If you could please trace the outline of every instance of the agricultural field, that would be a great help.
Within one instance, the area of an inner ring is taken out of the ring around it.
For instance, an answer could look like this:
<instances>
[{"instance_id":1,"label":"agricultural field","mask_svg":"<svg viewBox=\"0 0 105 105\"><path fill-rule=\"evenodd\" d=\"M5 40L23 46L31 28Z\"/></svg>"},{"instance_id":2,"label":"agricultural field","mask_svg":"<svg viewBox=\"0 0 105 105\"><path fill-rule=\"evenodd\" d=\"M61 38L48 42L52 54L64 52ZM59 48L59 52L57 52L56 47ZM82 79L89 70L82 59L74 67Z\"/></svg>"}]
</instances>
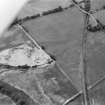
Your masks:
<instances>
[{"instance_id":1,"label":"agricultural field","mask_svg":"<svg viewBox=\"0 0 105 105\"><path fill-rule=\"evenodd\" d=\"M84 19L83 14L77 7L73 6L64 11L43 16L42 15L43 12L56 8L60 6L63 8L72 4L70 0L32 0L26 4L17 16L17 19L22 19L28 16L36 15L37 14L41 14L41 16L37 18L28 20L28 19L21 24L26 28L27 32L14 25L14 26L10 28L4 33L0 39L0 52L4 51L8 49L14 48L27 43L32 43L26 35L27 33L32 36L32 37L49 57L54 60L54 64L49 64L48 67L36 68L25 68L22 72L20 67L18 69L5 66L5 64L1 70L8 70L11 72L5 72L5 74L0 74L0 101L0 105L64 105L65 101L70 98L82 90L81 75L81 53L82 37L84 26ZM88 32L87 41L87 78L88 86L92 86L99 80L105 76L105 33L101 31L94 32ZM105 80L93 88L89 90L89 96L91 105L105 105L105 99L104 101L105 93ZM99 9L105 6L105 0L91 0L91 10ZM103 9L93 14L94 17L98 19L105 25L105 10ZM82 95L80 95L67 105L83 105L82 99ZM94 20L90 18L90 24L94 25ZM9 70L14 69L11 71Z\"/></svg>"}]
</instances>

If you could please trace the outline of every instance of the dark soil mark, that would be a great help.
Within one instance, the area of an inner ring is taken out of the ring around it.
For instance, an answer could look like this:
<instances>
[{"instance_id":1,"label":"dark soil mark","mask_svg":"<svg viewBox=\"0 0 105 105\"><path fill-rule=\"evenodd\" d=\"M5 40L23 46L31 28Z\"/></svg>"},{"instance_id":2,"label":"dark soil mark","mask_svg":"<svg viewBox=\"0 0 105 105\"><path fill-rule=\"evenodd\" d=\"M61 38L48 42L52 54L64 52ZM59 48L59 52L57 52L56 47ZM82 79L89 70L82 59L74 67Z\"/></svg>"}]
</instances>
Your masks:
<instances>
[{"instance_id":1,"label":"dark soil mark","mask_svg":"<svg viewBox=\"0 0 105 105\"><path fill-rule=\"evenodd\" d=\"M24 92L23 91L16 88L5 82L0 80L0 93L6 95L12 99L15 103L17 105L38 105L40 104L36 102L31 98Z\"/></svg>"}]
</instances>

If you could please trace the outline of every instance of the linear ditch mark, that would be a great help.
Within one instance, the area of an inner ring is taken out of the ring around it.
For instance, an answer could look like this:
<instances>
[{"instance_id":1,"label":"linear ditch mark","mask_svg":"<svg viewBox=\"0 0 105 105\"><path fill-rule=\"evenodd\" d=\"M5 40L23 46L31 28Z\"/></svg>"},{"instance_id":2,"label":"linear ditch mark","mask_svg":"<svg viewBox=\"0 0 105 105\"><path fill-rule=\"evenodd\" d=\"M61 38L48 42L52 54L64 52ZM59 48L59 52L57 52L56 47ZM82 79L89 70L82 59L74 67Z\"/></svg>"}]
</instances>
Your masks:
<instances>
[{"instance_id":1,"label":"linear ditch mark","mask_svg":"<svg viewBox=\"0 0 105 105\"><path fill-rule=\"evenodd\" d=\"M17 105L40 105L40 103L36 102L29 96L24 92L23 91L18 89L15 87L14 87L7 83L1 80L0 81L0 93L5 95L11 98L12 101Z\"/></svg>"}]
</instances>

